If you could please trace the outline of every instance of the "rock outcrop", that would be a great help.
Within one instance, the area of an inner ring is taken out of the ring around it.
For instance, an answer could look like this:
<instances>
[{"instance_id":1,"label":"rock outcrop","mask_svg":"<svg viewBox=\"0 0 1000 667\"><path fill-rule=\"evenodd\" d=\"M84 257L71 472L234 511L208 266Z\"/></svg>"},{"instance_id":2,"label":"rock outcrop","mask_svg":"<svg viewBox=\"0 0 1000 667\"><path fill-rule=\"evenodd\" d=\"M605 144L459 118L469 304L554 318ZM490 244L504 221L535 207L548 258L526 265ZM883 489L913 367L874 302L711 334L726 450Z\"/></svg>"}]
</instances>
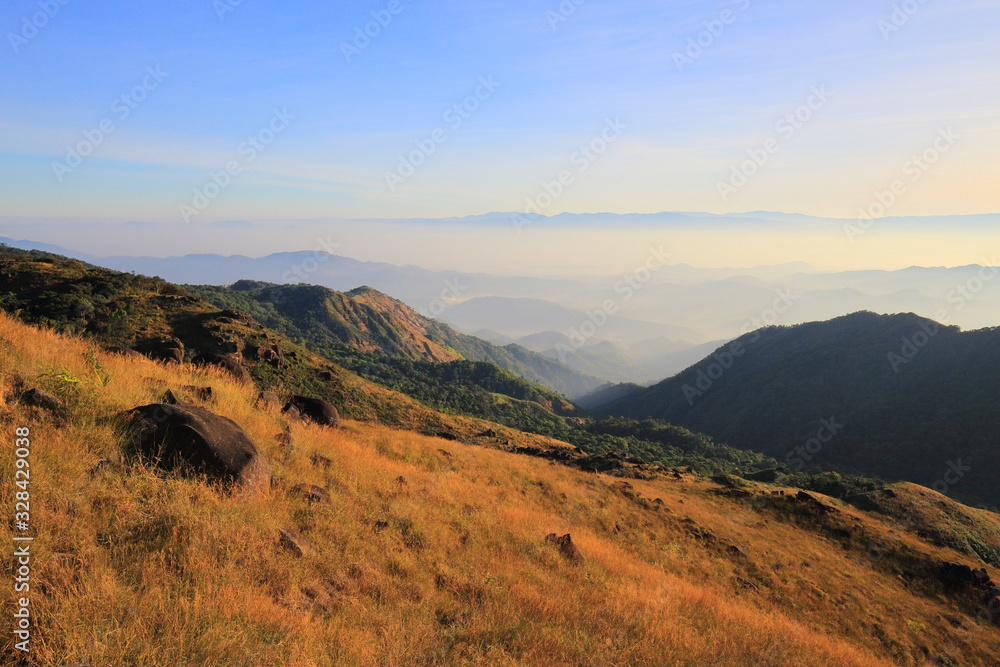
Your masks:
<instances>
[{"instance_id":1,"label":"rock outcrop","mask_svg":"<svg viewBox=\"0 0 1000 667\"><path fill-rule=\"evenodd\" d=\"M204 366L213 365L221 368L227 371L234 377L242 382L248 384L252 383L252 378L247 370L241 363L231 356L211 353L197 356L193 360L194 364Z\"/></svg>"},{"instance_id":2,"label":"rock outcrop","mask_svg":"<svg viewBox=\"0 0 1000 667\"><path fill-rule=\"evenodd\" d=\"M323 399L295 395L285 404L284 411L294 418L296 413L303 418L320 425L339 429L340 421L339 413L331 403Z\"/></svg>"},{"instance_id":3,"label":"rock outcrop","mask_svg":"<svg viewBox=\"0 0 1000 667\"><path fill-rule=\"evenodd\" d=\"M131 453L140 455L155 462L162 469L177 469L186 474L202 474L214 481L236 485L258 491L265 491L270 487L271 473L270 466L244 431L233 421L198 406L179 404L154 404L138 407L121 415L126 423L126 444Z\"/></svg>"}]
</instances>

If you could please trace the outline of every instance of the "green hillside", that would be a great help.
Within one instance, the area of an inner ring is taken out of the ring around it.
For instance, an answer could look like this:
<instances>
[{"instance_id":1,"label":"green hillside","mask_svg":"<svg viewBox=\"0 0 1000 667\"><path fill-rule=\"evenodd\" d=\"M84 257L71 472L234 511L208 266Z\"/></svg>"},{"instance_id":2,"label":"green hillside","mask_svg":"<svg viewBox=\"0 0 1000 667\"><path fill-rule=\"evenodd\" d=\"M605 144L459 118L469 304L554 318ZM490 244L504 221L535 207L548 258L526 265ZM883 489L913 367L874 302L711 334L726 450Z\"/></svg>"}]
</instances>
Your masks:
<instances>
[{"instance_id":1,"label":"green hillside","mask_svg":"<svg viewBox=\"0 0 1000 667\"><path fill-rule=\"evenodd\" d=\"M222 308L234 308L251 315L265 325L317 350L335 351L342 348L417 361L445 362L460 359L491 362L531 382L571 398L588 393L605 383L600 378L580 373L554 360L518 345L498 346L478 338L458 333L446 325L420 315L402 303L369 287L361 287L345 293L314 285L280 285L255 281L241 280L228 287L190 285L186 287Z\"/></svg>"},{"instance_id":2,"label":"green hillside","mask_svg":"<svg viewBox=\"0 0 1000 667\"><path fill-rule=\"evenodd\" d=\"M789 327L772 327L748 334L677 376L600 409L601 414L665 420L777 458L793 471L817 468L835 468L919 483L968 501L1000 507L1000 328L964 332L909 314L887 316L862 312L832 320Z\"/></svg>"}]
</instances>

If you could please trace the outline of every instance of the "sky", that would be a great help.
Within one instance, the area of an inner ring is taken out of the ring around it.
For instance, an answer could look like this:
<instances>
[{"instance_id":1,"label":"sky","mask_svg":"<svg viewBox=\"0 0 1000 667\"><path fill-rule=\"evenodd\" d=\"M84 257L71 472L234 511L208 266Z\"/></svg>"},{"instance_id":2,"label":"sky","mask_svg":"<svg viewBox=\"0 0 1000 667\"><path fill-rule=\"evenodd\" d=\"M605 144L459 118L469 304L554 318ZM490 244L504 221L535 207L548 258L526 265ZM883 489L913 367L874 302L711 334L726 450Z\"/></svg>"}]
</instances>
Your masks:
<instances>
[{"instance_id":1,"label":"sky","mask_svg":"<svg viewBox=\"0 0 1000 667\"><path fill-rule=\"evenodd\" d=\"M18 222L129 221L189 226L220 221L451 218L492 212L611 213L784 211L834 218L979 214L1000 212L1000 4L994 0L844 0L834 3L747 0L659 2L640 0L439 1L281 2L274 0L196 0L154 1L8 0L0 11L0 218Z\"/></svg>"}]
</instances>

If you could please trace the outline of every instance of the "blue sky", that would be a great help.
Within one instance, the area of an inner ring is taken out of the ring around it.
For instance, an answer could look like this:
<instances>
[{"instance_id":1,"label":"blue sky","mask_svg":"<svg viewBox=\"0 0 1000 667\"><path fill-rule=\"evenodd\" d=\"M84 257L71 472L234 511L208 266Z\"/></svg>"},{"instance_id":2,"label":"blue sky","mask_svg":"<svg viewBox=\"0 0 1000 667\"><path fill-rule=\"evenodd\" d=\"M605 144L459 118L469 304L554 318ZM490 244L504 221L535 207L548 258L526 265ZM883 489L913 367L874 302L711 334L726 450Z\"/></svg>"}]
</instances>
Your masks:
<instances>
[{"instance_id":1,"label":"blue sky","mask_svg":"<svg viewBox=\"0 0 1000 667\"><path fill-rule=\"evenodd\" d=\"M337 2L250 0L132 2L8 0L1 11L0 215L8 218L142 220L165 222L271 219L450 217L526 209L534 201L542 212L783 211L851 218L897 180L906 179L906 189L886 212L894 216L1000 212L1000 39L1000 2L977 0L845 0L835 3L748 0L662 3L635 0L567 2L549 1ZM443 141L391 190L386 177L435 133ZM908 159L933 149L940 132L956 137L915 180L905 175ZM383 23L367 45L345 57L343 45L374 20L371 12L382 12ZM67 149L96 136L101 126L114 128L68 173ZM600 155L580 161L579 148L600 138L609 121L622 128ZM782 118L812 101L815 106L788 136L775 129ZM731 173L768 146L774 149L743 183ZM280 127L263 149L248 151L245 142L268 128ZM120 100L146 80L147 86L124 119ZM679 68L676 55L700 37L702 52ZM445 114L478 90L481 97L464 117ZM210 174L237 165L216 193ZM551 201L542 194L563 172L566 181ZM24 26L51 4L37 32ZM813 90L830 91L829 99L818 101ZM208 192L206 207L194 206Z\"/></svg>"}]
</instances>

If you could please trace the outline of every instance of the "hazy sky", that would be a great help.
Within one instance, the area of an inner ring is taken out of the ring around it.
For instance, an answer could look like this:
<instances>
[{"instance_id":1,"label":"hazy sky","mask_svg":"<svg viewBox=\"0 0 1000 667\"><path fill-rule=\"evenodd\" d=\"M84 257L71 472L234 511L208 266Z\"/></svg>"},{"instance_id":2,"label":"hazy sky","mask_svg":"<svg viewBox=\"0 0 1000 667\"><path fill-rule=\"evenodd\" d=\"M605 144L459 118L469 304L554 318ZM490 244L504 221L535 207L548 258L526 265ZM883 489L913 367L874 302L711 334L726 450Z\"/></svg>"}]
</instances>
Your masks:
<instances>
[{"instance_id":1,"label":"hazy sky","mask_svg":"<svg viewBox=\"0 0 1000 667\"><path fill-rule=\"evenodd\" d=\"M8 0L0 11L4 54L0 60L0 216L171 222L264 219L444 217L527 209L531 200L543 213L772 210L851 218L899 180L901 186L885 212L893 216L1000 212L1000 4L994 0L846 0L825 3L743 0L663 3L643 0L450 1L282 2L275 0L190 0L154 1ZM733 166L752 174L733 178Z\"/></svg>"}]
</instances>

